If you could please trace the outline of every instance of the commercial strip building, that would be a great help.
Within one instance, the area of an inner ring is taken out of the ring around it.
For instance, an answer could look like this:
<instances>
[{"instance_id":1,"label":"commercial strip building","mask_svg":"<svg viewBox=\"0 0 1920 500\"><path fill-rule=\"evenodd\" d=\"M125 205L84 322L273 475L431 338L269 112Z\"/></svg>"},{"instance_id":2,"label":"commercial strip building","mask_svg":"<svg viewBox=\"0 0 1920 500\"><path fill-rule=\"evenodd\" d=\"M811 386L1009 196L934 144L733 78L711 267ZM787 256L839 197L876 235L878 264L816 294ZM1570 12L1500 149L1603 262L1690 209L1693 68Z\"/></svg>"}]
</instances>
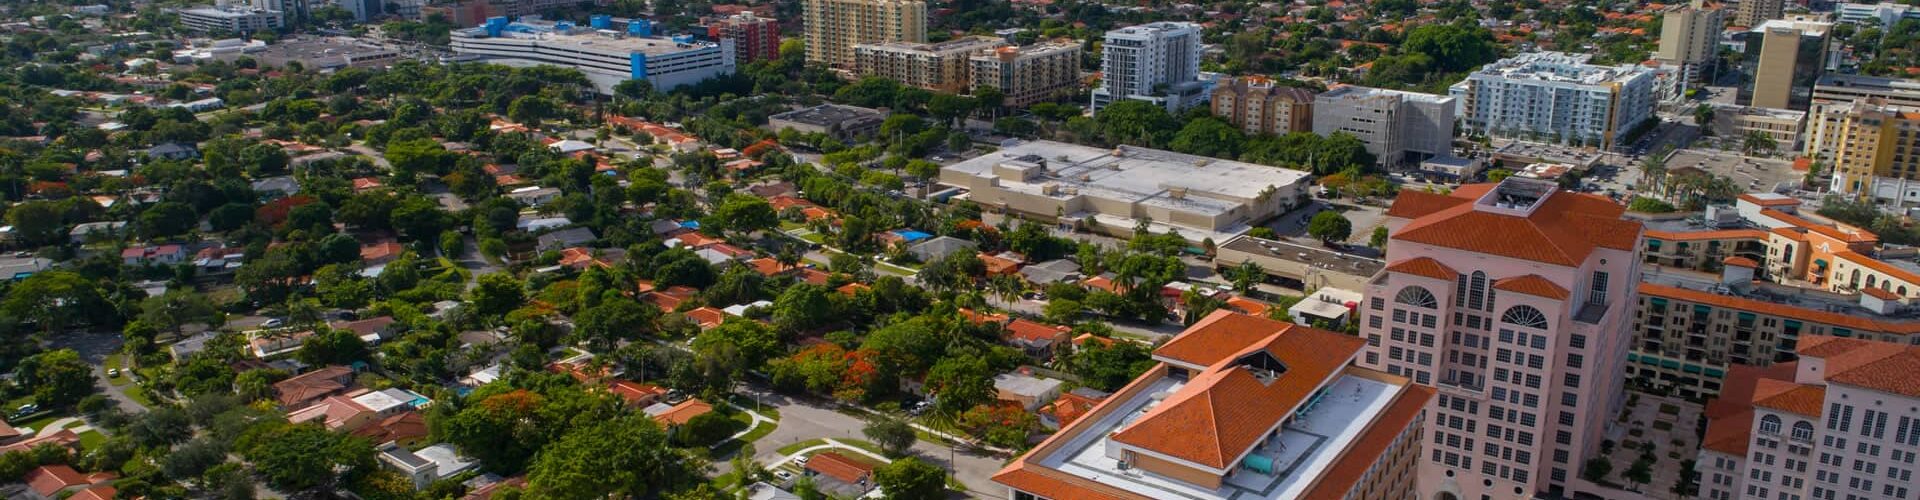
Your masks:
<instances>
[{"instance_id":1,"label":"commercial strip building","mask_svg":"<svg viewBox=\"0 0 1920 500\"><path fill-rule=\"evenodd\" d=\"M834 104L823 104L818 106L785 112L769 116L769 129L777 131L790 128L800 132L825 134L843 142L852 142L873 136L889 114L881 110Z\"/></svg>"},{"instance_id":2,"label":"commercial strip building","mask_svg":"<svg viewBox=\"0 0 1920 500\"><path fill-rule=\"evenodd\" d=\"M896 81L904 85L939 92L956 94L968 92L971 83L969 73L972 57L977 53L998 48L1006 44L1003 39L986 36L970 36L937 43L919 43L897 42L858 44L854 46L856 72L862 76L877 76Z\"/></svg>"},{"instance_id":3,"label":"commercial strip building","mask_svg":"<svg viewBox=\"0 0 1920 500\"><path fill-rule=\"evenodd\" d=\"M1032 141L942 168L939 182L971 190L965 197L986 206L1110 234L1130 234L1141 219L1150 219L1154 232L1174 231L1195 242L1208 237L1220 242L1250 229L1250 224L1287 212L1307 200L1308 172L1129 146L1105 149L1048 141Z\"/></svg>"},{"instance_id":4,"label":"commercial strip building","mask_svg":"<svg viewBox=\"0 0 1920 500\"><path fill-rule=\"evenodd\" d=\"M1161 105L1176 114L1207 99L1213 83L1201 80L1199 68L1202 55L1201 27L1197 24L1181 22L1155 22L1112 30L1104 33L1103 46L1102 83L1092 93L1090 109L1095 112L1121 99L1141 100Z\"/></svg>"},{"instance_id":5,"label":"commercial strip building","mask_svg":"<svg viewBox=\"0 0 1920 500\"><path fill-rule=\"evenodd\" d=\"M400 61L401 53L394 49L348 37L303 37L284 39L277 43L267 45L263 50L247 54L265 67L283 67L291 63L297 63L309 70L323 71L351 67L376 68L388 66Z\"/></svg>"},{"instance_id":6,"label":"commercial strip building","mask_svg":"<svg viewBox=\"0 0 1920 500\"><path fill-rule=\"evenodd\" d=\"M1455 97L1347 85L1333 88L1314 97L1312 131L1325 137L1340 131L1360 139L1381 165L1390 167L1409 163L1416 164L1428 158L1451 157L1451 144L1457 108Z\"/></svg>"},{"instance_id":7,"label":"commercial strip building","mask_svg":"<svg viewBox=\"0 0 1920 500\"><path fill-rule=\"evenodd\" d=\"M896 42L922 43L927 40L926 28L927 18L926 4L919 0L804 0L802 4L804 17L806 58L808 63L843 68L853 68L855 63L855 46L861 44Z\"/></svg>"},{"instance_id":8,"label":"commercial strip building","mask_svg":"<svg viewBox=\"0 0 1920 500\"><path fill-rule=\"evenodd\" d=\"M204 6L200 7L173 10L184 27L192 30L204 32L220 32L245 33L276 30L284 26L283 12L244 6Z\"/></svg>"},{"instance_id":9,"label":"commercial strip building","mask_svg":"<svg viewBox=\"0 0 1920 500\"><path fill-rule=\"evenodd\" d=\"M1079 87L1082 50L1078 41L1061 40L1038 43L1021 47L1000 47L988 52L976 54L969 58L971 88L993 87L999 89L1004 96L1004 106L1021 107L1075 93Z\"/></svg>"},{"instance_id":10,"label":"commercial strip building","mask_svg":"<svg viewBox=\"0 0 1920 500\"><path fill-rule=\"evenodd\" d=\"M994 475L994 481L1008 490L1006 498L1215 499L1402 499L1418 497L1414 476L1433 388L1411 383L1408 378L1352 366L1365 341L1343 334L1222 310L1205 317L1154 351L1157 365Z\"/></svg>"},{"instance_id":11,"label":"commercial strip building","mask_svg":"<svg viewBox=\"0 0 1920 500\"><path fill-rule=\"evenodd\" d=\"M643 20L627 21L625 31L612 30L611 19L596 15L594 23L606 26L581 27L565 22L535 21L510 22L504 17L489 18L481 27L453 31L451 45L456 53L511 65L554 65L581 70L602 94L611 94L615 84L630 79L648 80L656 90L664 91L731 73L735 70L735 50L730 39L716 43L695 42L689 35L667 39L653 36L651 23Z\"/></svg>"},{"instance_id":12,"label":"commercial strip building","mask_svg":"<svg viewBox=\"0 0 1920 500\"><path fill-rule=\"evenodd\" d=\"M1743 366L1731 375L1720 398L1708 404L1705 414L1709 421L1696 467L1700 475L1700 498L1716 499L1751 498L1913 498L1920 487L1913 479L1920 448L1920 385L1914 384L1914 374L1920 370L1920 347L1829 336L1802 337L1795 352L1800 360L1764 369Z\"/></svg>"},{"instance_id":13,"label":"commercial strip building","mask_svg":"<svg viewBox=\"0 0 1920 500\"><path fill-rule=\"evenodd\" d=\"M1708 5L1705 0L1693 0L1687 4L1670 7L1664 14L1658 47L1653 59L1662 63L1680 66L1683 82L1697 82L1703 78L1705 69L1712 67L1718 56L1720 34L1725 24L1725 10L1716 5Z\"/></svg>"},{"instance_id":14,"label":"commercial strip building","mask_svg":"<svg viewBox=\"0 0 1920 500\"><path fill-rule=\"evenodd\" d=\"M1591 55L1554 52L1533 52L1497 61L1474 71L1464 80L1451 86L1449 92L1456 102L1466 130L1496 136L1522 138L1568 145L1586 145L1609 149L1634 128L1654 118L1654 74L1639 65L1603 66L1587 64Z\"/></svg>"},{"instance_id":15,"label":"commercial strip building","mask_svg":"<svg viewBox=\"0 0 1920 500\"><path fill-rule=\"evenodd\" d=\"M1744 72L1752 77L1749 83L1741 87L1736 99L1741 105L1806 111L1810 106L1814 84L1828 64L1827 33L1831 27L1830 23L1802 20L1773 19L1753 27L1745 36Z\"/></svg>"},{"instance_id":16,"label":"commercial strip building","mask_svg":"<svg viewBox=\"0 0 1920 500\"><path fill-rule=\"evenodd\" d=\"M755 61L779 59L780 33L778 21L770 18L757 17L752 11L746 11L713 22L708 27L708 37L713 40L731 40L736 52L735 59L736 65L743 65Z\"/></svg>"},{"instance_id":17,"label":"commercial strip building","mask_svg":"<svg viewBox=\"0 0 1920 500\"><path fill-rule=\"evenodd\" d=\"M1361 335L1367 342L1360 365L1437 386L1440 397L1429 407L1430 437L1419 468L1421 498L1493 498L1572 497L1584 493L1609 498L1614 493L1580 479L1581 464L1597 452L1626 399L1620 372L1625 363L1640 273L1641 223L1620 218L1625 208L1605 197L1561 190L1551 182L1510 177L1497 184L1470 184L1444 195L1403 189L1386 214L1391 233L1386 270L1367 286Z\"/></svg>"},{"instance_id":18,"label":"commercial strip building","mask_svg":"<svg viewBox=\"0 0 1920 500\"><path fill-rule=\"evenodd\" d=\"M1761 133L1774 140L1776 145L1775 151L1782 153L1792 153L1800 150L1800 143L1807 112L1788 109L1745 106L1715 105L1714 124L1715 130L1724 131L1730 137L1746 137L1755 132Z\"/></svg>"},{"instance_id":19,"label":"commercial strip building","mask_svg":"<svg viewBox=\"0 0 1920 500\"><path fill-rule=\"evenodd\" d=\"M1228 79L1215 87L1210 101L1212 113L1250 134L1262 134L1283 135L1295 132L1312 132L1313 108L1315 97L1313 92L1301 88L1278 85L1273 79L1261 76Z\"/></svg>"}]
</instances>

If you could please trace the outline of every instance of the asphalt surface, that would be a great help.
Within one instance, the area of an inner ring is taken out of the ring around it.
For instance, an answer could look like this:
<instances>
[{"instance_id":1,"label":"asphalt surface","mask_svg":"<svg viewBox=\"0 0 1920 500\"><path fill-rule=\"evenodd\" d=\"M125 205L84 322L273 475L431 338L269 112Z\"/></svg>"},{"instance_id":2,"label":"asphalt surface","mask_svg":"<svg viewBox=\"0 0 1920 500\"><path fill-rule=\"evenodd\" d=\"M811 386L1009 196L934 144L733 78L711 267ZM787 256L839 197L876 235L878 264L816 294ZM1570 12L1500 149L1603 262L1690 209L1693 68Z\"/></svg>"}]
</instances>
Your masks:
<instances>
[{"instance_id":1,"label":"asphalt surface","mask_svg":"<svg viewBox=\"0 0 1920 500\"><path fill-rule=\"evenodd\" d=\"M793 398L748 386L739 392L759 400L761 405L779 411L780 419L775 431L754 442L755 460L766 466L771 466L785 457L777 451L784 446L814 439L829 438L847 438L865 440L862 431L866 423L863 419L832 410L831 404ZM924 461L955 473L955 478L969 489L964 497L977 498L1006 499L1005 489L992 482L991 477L1011 458L950 448L925 441L916 441L911 453ZM724 473L728 465L722 462L714 465Z\"/></svg>"}]
</instances>

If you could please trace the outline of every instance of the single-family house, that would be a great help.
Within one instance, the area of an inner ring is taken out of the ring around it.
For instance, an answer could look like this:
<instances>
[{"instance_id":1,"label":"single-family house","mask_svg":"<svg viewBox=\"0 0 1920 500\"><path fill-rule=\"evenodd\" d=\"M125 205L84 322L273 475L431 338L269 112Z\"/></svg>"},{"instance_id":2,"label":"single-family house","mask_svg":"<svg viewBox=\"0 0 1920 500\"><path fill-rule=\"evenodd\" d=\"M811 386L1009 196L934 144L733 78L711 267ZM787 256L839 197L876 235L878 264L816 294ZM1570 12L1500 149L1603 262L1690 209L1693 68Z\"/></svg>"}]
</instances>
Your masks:
<instances>
[{"instance_id":1,"label":"single-family house","mask_svg":"<svg viewBox=\"0 0 1920 500\"><path fill-rule=\"evenodd\" d=\"M1013 320L1005 325L1007 343L1020 349L1031 358L1044 361L1052 359L1057 348L1066 344L1069 340L1072 329L1066 326L1049 325L1021 318Z\"/></svg>"},{"instance_id":2,"label":"single-family house","mask_svg":"<svg viewBox=\"0 0 1920 500\"><path fill-rule=\"evenodd\" d=\"M477 466L477 462L459 454L453 446L448 444L436 444L413 452L392 442L380 447L378 457L380 461L410 479L416 490L423 489L434 482L460 474L473 469Z\"/></svg>"},{"instance_id":3,"label":"single-family house","mask_svg":"<svg viewBox=\"0 0 1920 500\"><path fill-rule=\"evenodd\" d=\"M956 253L976 251L978 246L975 242L949 236L939 236L914 245L908 248L907 252L913 255L922 262L932 262Z\"/></svg>"},{"instance_id":4,"label":"single-family house","mask_svg":"<svg viewBox=\"0 0 1920 500\"><path fill-rule=\"evenodd\" d=\"M300 349L303 345L305 339L315 334L312 330L291 331L287 330L270 331L266 330L248 332L248 350L256 358L265 359L292 353Z\"/></svg>"},{"instance_id":5,"label":"single-family house","mask_svg":"<svg viewBox=\"0 0 1920 500\"><path fill-rule=\"evenodd\" d=\"M1028 411L1033 411L1058 397L1064 383L1059 380L1037 376L1032 373L1031 369L1024 367L1016 371L995 375L994 382L998 400L1016 404Z\"/></svg>"},{"instance_id":6,"label":"single-family house","mask_svg":"<svg viewBox=\"0 0 1920 500\"><path fill-rule=\"evenodd\" d=\"M1061 282L1073 282L1081 280L1080 267L1075 261L1064 259L1056 259L1024 266L1018 270L1019 274L1034 285L1043 286Z\"/></svg>"},{"instance_id":7,"label":"single-family house","mask_svg":"<svg viewBox=\"0 0 1920 500\"><path fill-rule=\"evenodd\" d=\"M360 246L360 257L363 265L370 267L381 266L395 260L407 249L393 239Z\"/></svg>"},{"instance_id":8,"label":"single-family house","mask_svg":"<svg viewBox=\"0 0 1920 500\"><path fill-rule=\"evenodd\" d=\"M76 492L89 486L108 482L118 477L111 473L86 474L64 464L38 466L28 471L24 479L28 486L28 492L40 499L54 499L67 492Z\"/></svg>"},{"instance_id":9,"label":"single-family house","mask_svg":"<svg viewBox=\"0 0 1920 500\"><path fill-rule=\"evenodd\" d=\"M187 253L183 245L173 244L164 245L138 246L123 249L121 255L124 265L133 266L158 265L175 265L186 261Z\"/></svg>"},{"instance_id":10,"label":"single-family house","mask_svg":"<svg viewBox=\"0 0 1920 500\"><path fill-rule=\"evenodd\" d=\"M1038 412L1042 424L1050 429L1056 430L1069 424L1090 412L1111 394L1086 387L1081 387L1065 393L1041 408Z\"/></svg>"},{"instance_id":11,"label":"single-family house","mask_svg":"<svg viewBox=\"0 0 1920 500\"><path fill-rule=\"evenodd\" d=\"M274 384L273 388L277 399L283 409L297 409L306 407L329 396L343 392L355 385L353 369L347 367L334 365L321 368L288 378Z\"/></svg>"},{"instance_id":12,"label":"single-family house","mask_svg":"<svg viewBox=\"0 0 1920 500\"><path fill-rule=\"evenodd\" d=\"M298 180L291 176L277 176L256 180L251 183L252 188L260 197L269 199L289 196L299 193L301 186Z\"/></svg>"},{"instance_id":13,"label":"single-family house","mask_svg":"<svg viewBox=\"0 0 1920 500\"><path fill-rule=\"evenodd\" d=\"M541 251L585 246L597 240L597 236L588 228L578 227L544 233L537 237L538 247Z\"/></svg>"},{"instance_id":14,"label":"single-family house","mask_svg":"<svg viewBox=\"0 0 1920 500\"><path fill-rule=\"evenodd\" d=\"M632 406L643 408L649 407L663 400L669 392L666 388L656 385L624 380L617 380L609 383L609 390Z\"/></svg>"},{"instance_id":15,"label":"single-family house","mask_svg":"<svg viewBox=\"0 0 1920 500\"><path fill-rule=\"evenodd\" d=\"M821 489L844 495L856 496L873 488L872 477L874 467L866 462L855 460L837 452L830 451L812 455L805 466L804 474L816 481L816 486Z\"/></svg>"},{"instance_id":16,"label":"single-family house","mask_svg":"<svg viewBox=\"0 0 1920 500\"><path fill-rule=\"evenodd\" d=\"M692 398L679 403L670 405L664 402L659 402L644 408L642 411L663 427L671 430L685 424L695 417L713 412L712 405L697 398Z\"/></svg>"},{"instance_id":17,"label":"single-family house","mask_svg":"<svg viewBox=\"0 0 1920 500\"><path fill-rule=\"evenodd\" d=\"M512 189L506 196L526 206L537 207L557 199L563 192L557 188L533 186Z\"/></svg>"},{"instance_id":18,"label":"single-family house","mask_svg":"<svg viewBox=\"0 0 1920 500\"><path fill-rule=\"evenodd\" d=\"M117 236L123 230L127 223L123 221L105 221L103 222L93 222L77 224L69 231L70 241L77 244L84 243L93 238L111 238Z\"/></svg>"},{"instance_id":19,"label":"single-family house","mask_svg":"<svg viewBox=\"0 0 1920 500\"><path fill-rule=\"evenodd\" d=\"M211 331L205 331L187 337L168 346L168 351L176 362L183 362L192 356L205 350L207 342L216 337L219 332Z\"/></svg>"},{"instance_id":20,"label":"single-family house","mask_svg":"<svg viewBox=\"0 0 1920 500\"><path fill-rule=\"evenodd\" d=\"M342 395L334 395L325 398L311 405L288 413L287 418L289 422L296 424L310 422L316 422L333 431L351 432L364 426L376 419L376 412L357 402L355 398Z\"/></svg>"},{"instance_id":21,"label":"single-family house","mask_svg":"<svg viewBox=\"0 0 1920 500\"><path fill-rule=\"evenodd\" d=\"M171 160L176 161L193 159L199 156L197 149L194 145L177 142L165 142L146 149L146 153L149 158L161 160Z\"/></svg>"},{"instance_id":22,"label":"single-family house","mask_svg":"<svg viewBox=\"0 0 1920 500\"><path fill-rule=\"evenodd\" d=\"M397 337L400 333L396 320L391 316L381 316L372 318L350 321L338 321L331 323L329 327L336 330L344 330L351 331L363 341L370 344Z\"/></svg>"},{"instance_id":23,"label":"single-family house","mask_svg":"<svg viewBox=\"0 0 1920 500\"><path fill-rule=\"evenodd\" d=\"M54 446L65 447L78 452L79 446L79 435L71 429L61 429L57 431L48 432L43 431L30 438L17 441L0 447L0 455L20 451L27 451L42 446Z\"/></svg>"},{"instance_id":24,"label":"single-family house","mask_svg":"<svg viewBox=\"0 0 1920 500\"><path fill-rule=\"evenodd\" d=\"M702 331L708 330L720 326L726 318L726 314L723 310L709 306L704 306L699 308L693 309L685 312L684 315L688 320L698 325Z\"/></svg>"},{"instance_id":25,"label":"single-family house","mask_svg":"<svg viewBox=\"0 0 1920 500\"><path fill-rule=\"evenodd\" d=\"M417 411L406 411L374 421L352 432L353 435L364 438L377 445L392 443L402 447L411 448L426 439L430 432L423 416Z\"/></svg>"}]
</instances>

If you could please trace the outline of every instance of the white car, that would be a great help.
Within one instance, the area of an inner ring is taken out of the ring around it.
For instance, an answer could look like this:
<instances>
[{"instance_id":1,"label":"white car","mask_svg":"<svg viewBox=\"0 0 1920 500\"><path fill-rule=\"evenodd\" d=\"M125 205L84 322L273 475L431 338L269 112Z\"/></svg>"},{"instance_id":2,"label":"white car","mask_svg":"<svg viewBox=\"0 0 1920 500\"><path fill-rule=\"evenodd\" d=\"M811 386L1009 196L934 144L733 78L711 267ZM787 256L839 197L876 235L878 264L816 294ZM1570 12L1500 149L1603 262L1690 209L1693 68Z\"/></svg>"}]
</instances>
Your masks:
<instances>
[{"instance_id":1,"label":"white car","mask_svg":"<svg viewBox=\"0 0 1920 500\"><path fill-rule=\"evenodd\" d=\"M793 459L794 463L805 466L808 462L809 458L805 456L798 456Z\"/></svg>"},{"instance_id":2,"label":"white car","mask_svg":"<svg viewBox=\"0 0 1920 500\"><path fill-rule=\"evenodd\" d=\"M279 318L272 318L263 322L261 326L265 328L277 328L285 325L285 321Z\"/></svg>"}]
</instances>

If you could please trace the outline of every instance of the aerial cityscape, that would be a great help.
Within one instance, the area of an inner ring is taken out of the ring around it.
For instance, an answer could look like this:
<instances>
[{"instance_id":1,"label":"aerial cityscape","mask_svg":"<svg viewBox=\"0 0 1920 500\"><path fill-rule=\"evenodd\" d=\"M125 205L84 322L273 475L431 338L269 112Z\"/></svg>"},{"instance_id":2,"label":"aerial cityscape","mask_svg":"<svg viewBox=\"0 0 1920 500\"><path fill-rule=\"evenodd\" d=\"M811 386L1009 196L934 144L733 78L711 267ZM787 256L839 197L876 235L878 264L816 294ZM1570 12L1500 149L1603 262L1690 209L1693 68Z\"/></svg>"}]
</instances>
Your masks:
<instances>
[{"instance_id":1,"label":"aerial cityscape","mask_svg":"<svg viewBox=\"0 0 1920 500\"><path fill-rule=\"evenodd\" d=\"M0 0L0 498L26 500L188 499L1141 500L1920 500L1920 103L1920 0L1862 3L1768 0L1319 0L1189 3L1139 0Z\"/></svg>"}]
</instances>

